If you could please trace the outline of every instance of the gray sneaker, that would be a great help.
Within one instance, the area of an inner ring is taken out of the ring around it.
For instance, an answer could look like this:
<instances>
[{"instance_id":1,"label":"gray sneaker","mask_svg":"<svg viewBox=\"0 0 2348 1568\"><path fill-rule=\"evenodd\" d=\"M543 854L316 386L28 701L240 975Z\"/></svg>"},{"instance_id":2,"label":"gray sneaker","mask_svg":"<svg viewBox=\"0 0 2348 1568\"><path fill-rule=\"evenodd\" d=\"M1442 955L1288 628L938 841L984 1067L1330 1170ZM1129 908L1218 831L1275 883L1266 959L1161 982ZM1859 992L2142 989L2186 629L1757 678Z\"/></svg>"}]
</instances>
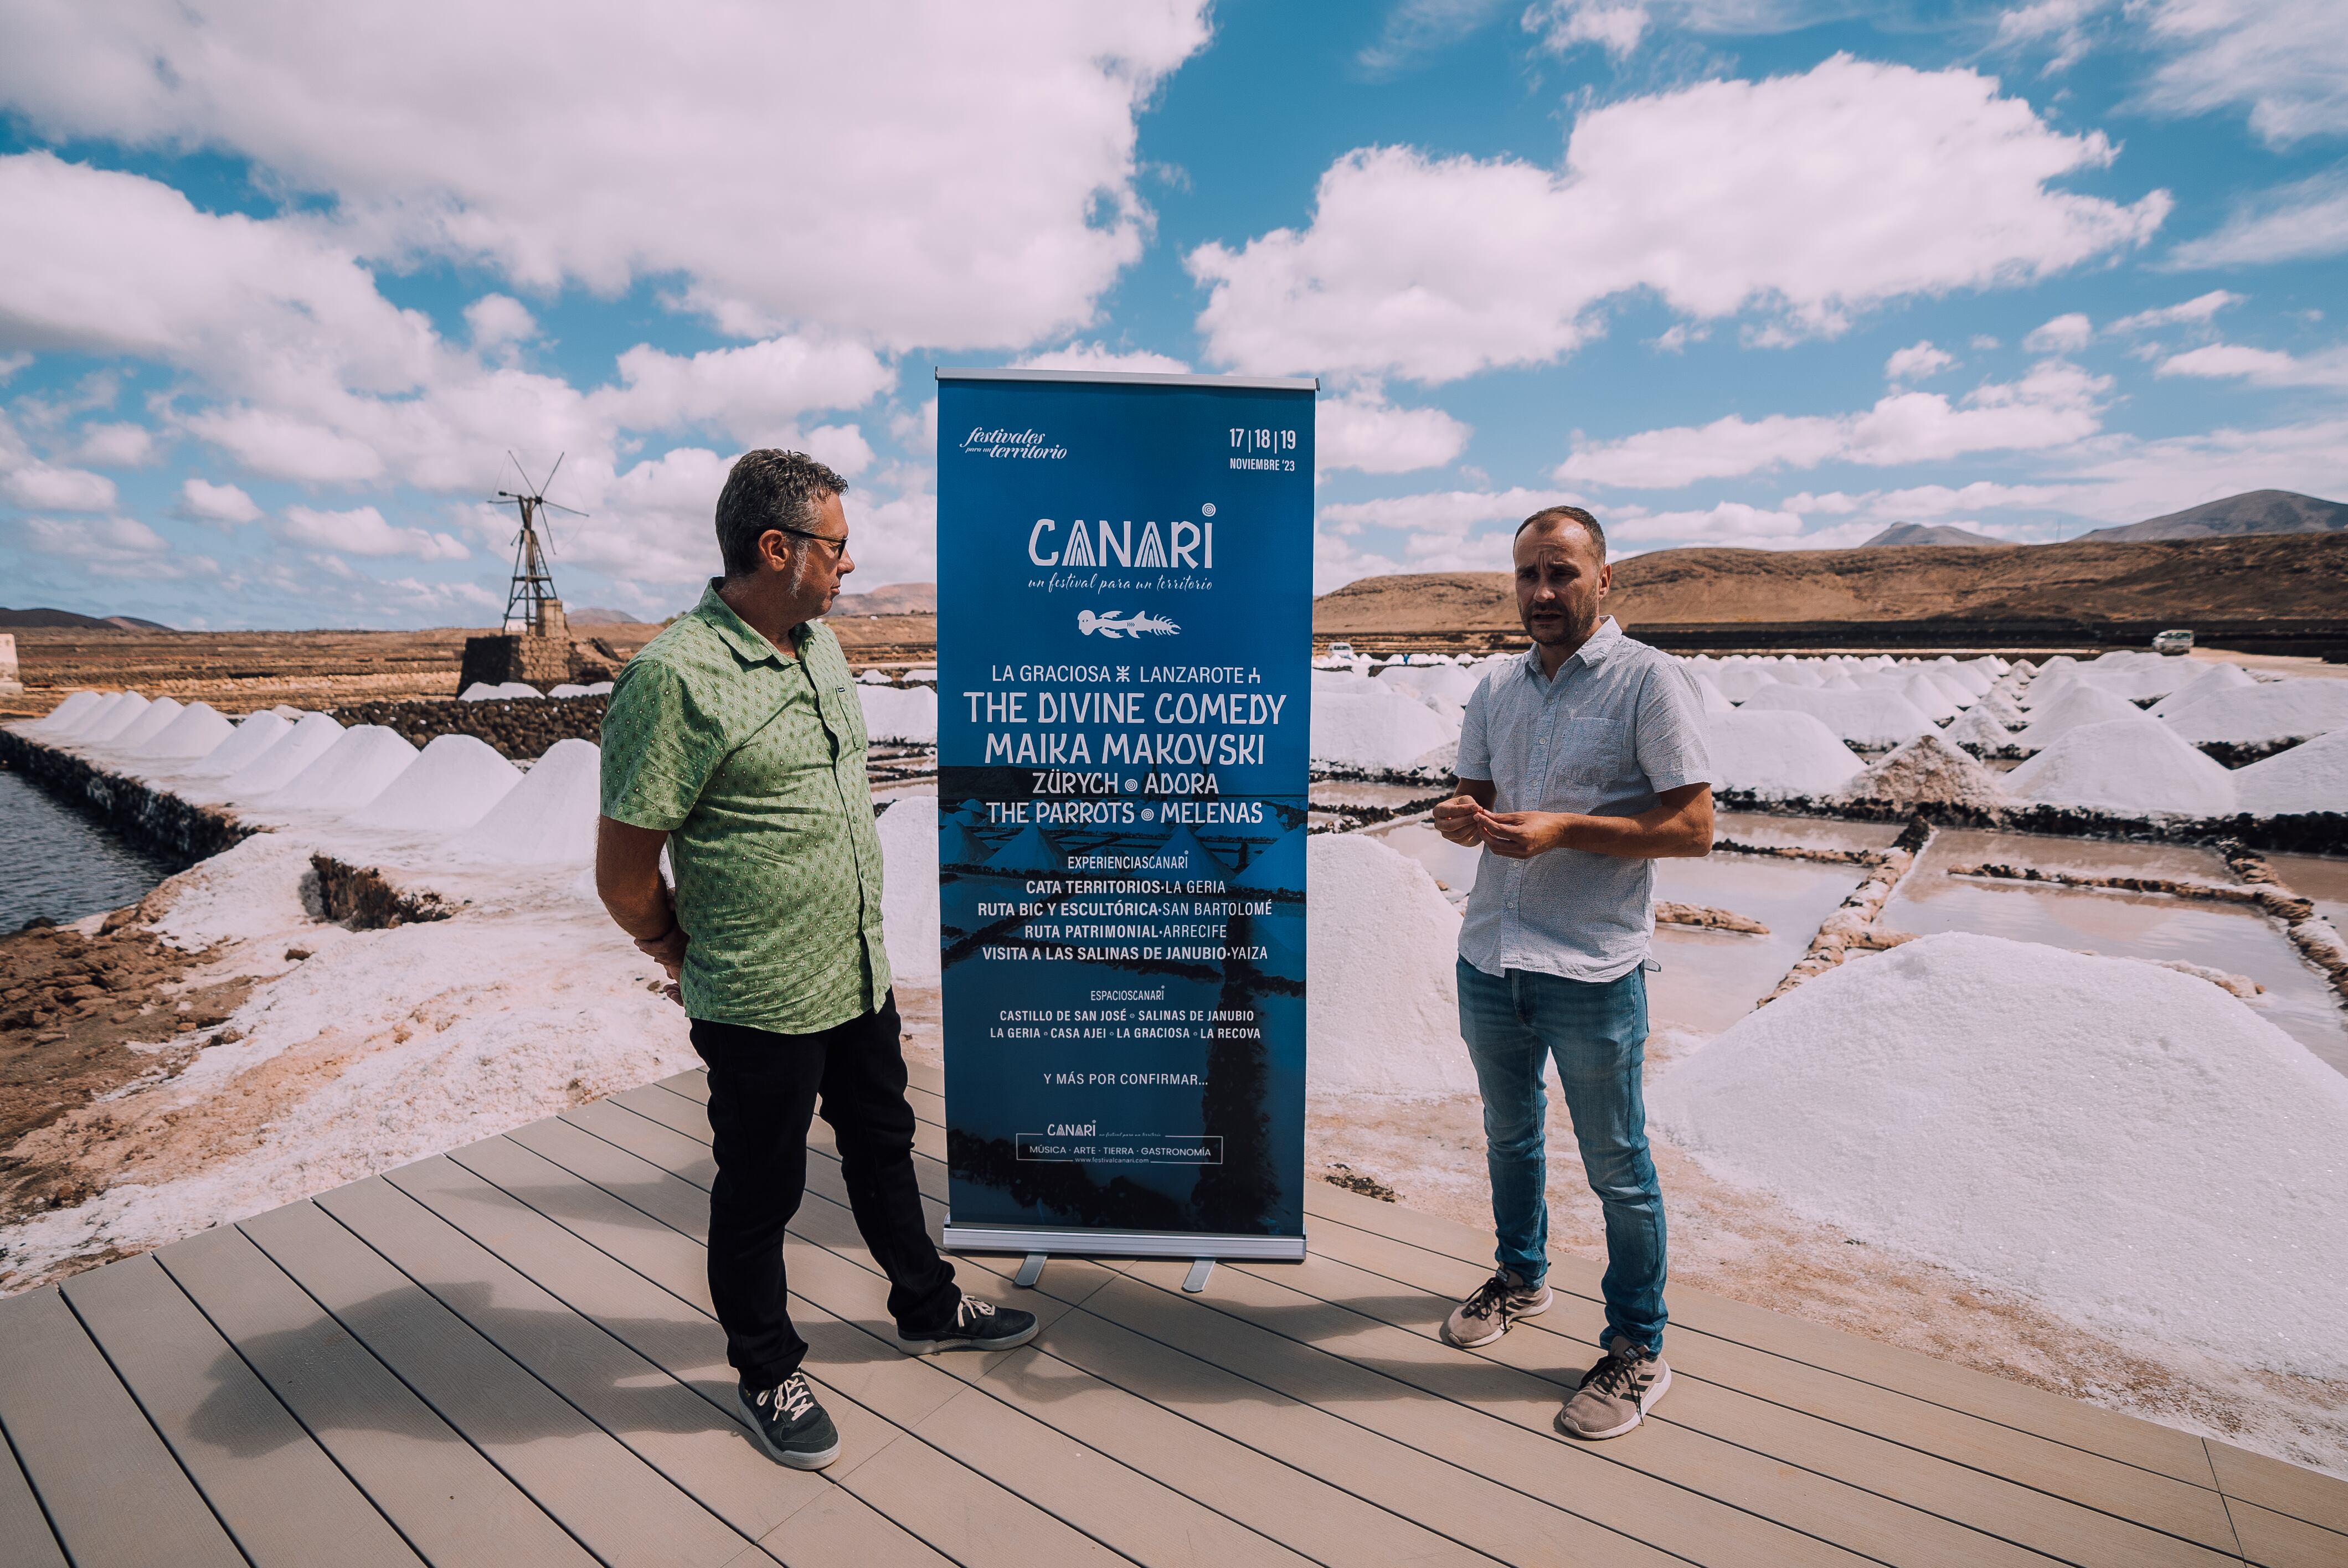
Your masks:
<instances>
[{"instance_id":1,"label":"gray sneaker","mask_svg":"<svg viewBox=\"0 0 2348 1568\"><path fill-rule=\"evenodd\" d=\"M1585 1374L1576 1393L1568 1399L1555 1419L1556 1430L1571 1438L1593 1440L1616 1437L1633 1429L1670 1386L1671 1373L1667 1364L1657 1355L1642 1350L1619 1335L1608 1340L1607 1355Z\"/></svg>"},{"instance_id":2,"label":"gray sneaker","mask_svg":"<svg viewBox=\"0 0 2348 1568\"><path fill-rule=\"evenodd\" d=\"M1516 1319L1538 1315L1547 1309L1554 1297L1544 1282L1527 1288L1513 1271L1502 1268L1448 1315L1442 1327L1443 1337L1453 1346L1470 1348L1492 1343L1504 1335Z\"/></svg>"},{"instance_id":3,"label":"gray sneaker","mask_svg":"<svg viewBox=\"0 0 2348 1568\"><path fill-rule=\"evenodd\" d=\"M737 1387L737 1399L759 1445L775 1461L793 1469L818 1470L834 1461L842 1446L834 1424L820 1406L803 1374L796 1372L776 1389L754 1389L747 1380Z\"/></svg>"}]
</instances>

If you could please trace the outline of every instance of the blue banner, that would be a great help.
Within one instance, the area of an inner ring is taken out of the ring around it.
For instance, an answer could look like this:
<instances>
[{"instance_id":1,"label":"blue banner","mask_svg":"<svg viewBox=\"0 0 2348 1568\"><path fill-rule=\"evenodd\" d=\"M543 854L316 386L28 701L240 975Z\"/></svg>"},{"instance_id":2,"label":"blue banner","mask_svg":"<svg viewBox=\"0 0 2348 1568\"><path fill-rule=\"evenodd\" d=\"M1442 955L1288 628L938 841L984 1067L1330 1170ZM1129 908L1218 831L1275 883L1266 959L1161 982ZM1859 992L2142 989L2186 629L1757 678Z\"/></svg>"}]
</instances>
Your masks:
<instances>
[{"instance_id":1,"label":"blue banner","mask_svg":"<svg viewBox=\"0 0 2348 1568\"><path fill-rule=\"evenodd\" d=\"M940 371L938 488L941 892L951 1246L1301 1257L1314 384L1200 377Z\"/></svg>"}]
</instances>

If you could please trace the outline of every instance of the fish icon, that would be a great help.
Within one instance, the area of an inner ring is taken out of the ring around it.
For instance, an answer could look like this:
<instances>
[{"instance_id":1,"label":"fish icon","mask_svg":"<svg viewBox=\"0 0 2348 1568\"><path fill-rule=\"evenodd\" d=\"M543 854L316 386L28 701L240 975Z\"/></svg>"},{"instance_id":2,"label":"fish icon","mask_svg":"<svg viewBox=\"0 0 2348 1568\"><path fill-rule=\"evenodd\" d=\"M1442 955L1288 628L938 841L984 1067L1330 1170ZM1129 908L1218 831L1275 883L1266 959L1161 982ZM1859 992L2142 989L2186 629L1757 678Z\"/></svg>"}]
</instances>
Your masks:
<instances>
[{"instance_id":1,"label":"fish icon","mask_svg":"<svg viewBox=\"0 0 2348 1568\"><path fill-rule=\"evenodd\" d=\"M1170 635L1179 634L1179 625L1165 618L1154 617L1145 612L1114 611L1102 614L1085 610L1077 614L1078 630L1085 635L1097 634L1107 638L1117 639L1142 634Z\"/></svg>"}]
</instances>

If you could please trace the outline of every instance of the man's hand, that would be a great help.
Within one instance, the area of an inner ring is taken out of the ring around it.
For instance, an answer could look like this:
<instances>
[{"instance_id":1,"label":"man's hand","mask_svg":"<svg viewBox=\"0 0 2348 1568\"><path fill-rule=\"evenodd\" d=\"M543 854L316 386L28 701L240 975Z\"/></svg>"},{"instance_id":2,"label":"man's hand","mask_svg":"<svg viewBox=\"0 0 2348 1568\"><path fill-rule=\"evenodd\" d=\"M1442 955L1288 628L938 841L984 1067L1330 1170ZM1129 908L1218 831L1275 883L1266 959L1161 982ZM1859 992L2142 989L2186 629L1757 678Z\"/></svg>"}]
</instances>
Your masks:
<instances>
[{"instance_id":1,"label":"man's hand","mask_svg":"<svg viewBox=\"0 0 2348 1568\"><path fill-rule=\"evenodd\" d=\"M1476 846L1483 842L1482 831L1478 820L1482 809L1473 796L1461 793L1438 804L1432 812L1431 822L1436 831L1449 842L1465 846Z\"/></svg>"},{"instance_id":2,"label":"man's hand","mask_svg":"<svg viewBox=\"0 0 2348 1568\"><path fill-rule=\"evenodd\" d=\"M1483 842L1497 855L1509 858L1528 859L1565 845L1570 826L1580 819L1570 814L1527 812L1495 814L1479 809L1475 819Z\"/></svg>"},{"instance_id":3,"label":"man's hand","mask_svg":"<svg viewBox=\"0 0 2348 1568\"><path fill-rule=\"evenodd\" d=\"M659 874L659 858L667 835L663 832L638 827L600 817L596 857L597 891L609 915L631 937L638 949L659 963L671 980L662 992L682 1007L680 978L688 938L675 917L673 893Z\"/></svg>"}]
</instances>

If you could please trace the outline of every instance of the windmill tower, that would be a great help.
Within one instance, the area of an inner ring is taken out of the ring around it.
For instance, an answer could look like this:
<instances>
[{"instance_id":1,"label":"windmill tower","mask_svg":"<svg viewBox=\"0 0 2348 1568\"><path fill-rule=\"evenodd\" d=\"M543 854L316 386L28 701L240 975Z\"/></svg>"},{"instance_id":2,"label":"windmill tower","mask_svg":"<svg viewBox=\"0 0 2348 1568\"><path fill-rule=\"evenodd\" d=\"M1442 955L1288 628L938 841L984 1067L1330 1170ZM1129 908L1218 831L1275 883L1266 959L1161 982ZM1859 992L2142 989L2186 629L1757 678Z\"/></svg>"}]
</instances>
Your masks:
<instances>
[{"instance_id":1,"label":"windmill tower","mask_svg":"<svg viewBox=\"0 0 2348 1568\"><path fill-rule=\"evenodd\" d=\"M494 685L520 682L543 688L572 679L573 658L566 617L547 564L552 545L550 512L559 511L583 518L586 514L548 500L545 495L561 466L561 456L543 483L533 482L511 453L508 454L523 483L523 491L499 490L492 504L516 506L519 522L509 595L499 635L468 639L459 676L459 692L480 682Z\"/></svg>"}]
</instances>

